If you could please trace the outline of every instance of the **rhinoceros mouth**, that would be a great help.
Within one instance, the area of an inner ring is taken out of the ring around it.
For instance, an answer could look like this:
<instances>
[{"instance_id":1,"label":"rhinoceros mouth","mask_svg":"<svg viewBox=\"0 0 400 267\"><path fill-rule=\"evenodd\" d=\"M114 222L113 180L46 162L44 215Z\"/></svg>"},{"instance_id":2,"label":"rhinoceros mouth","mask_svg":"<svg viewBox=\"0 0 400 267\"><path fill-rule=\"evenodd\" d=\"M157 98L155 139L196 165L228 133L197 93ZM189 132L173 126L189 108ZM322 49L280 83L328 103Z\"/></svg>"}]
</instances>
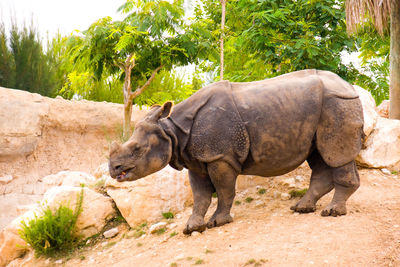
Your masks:
<instances>
[{"instance_id":1,"label":"rhinoceros mouth","mask_svg":"<svg viewBox=\"0 0 400 267\"><path fill-rule=\"evenodd\" d=\"M132 174L134 173L132 173L136 167L134 165L134 167L127 169L126 170L121 172L121 174L116 176L116 180L119 182L128 181L126 180L131 180L131 179L133 175Z\"/></svg>"}]
</instances>

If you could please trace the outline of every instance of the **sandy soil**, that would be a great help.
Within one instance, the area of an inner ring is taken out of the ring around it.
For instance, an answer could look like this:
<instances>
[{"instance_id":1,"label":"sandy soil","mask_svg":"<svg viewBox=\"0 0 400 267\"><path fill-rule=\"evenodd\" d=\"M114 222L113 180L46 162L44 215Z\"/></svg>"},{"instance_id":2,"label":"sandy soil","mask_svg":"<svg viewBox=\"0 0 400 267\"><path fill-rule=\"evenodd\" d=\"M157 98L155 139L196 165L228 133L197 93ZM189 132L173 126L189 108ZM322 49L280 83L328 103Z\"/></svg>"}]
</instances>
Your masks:
<instances>
[{"instance_id":1,"label":"sandy soil","mask_svg":"<svg viewBox=\"0 0 400 267\"><path fill-rule=\"evenodd\" d=\"M126 224L119 225L120 233L112 239L102 239L81 249L69 256L61 259L62 262L56 260L36 259L30 253L11 266L170 266L305 266L400 266L400 177L396 175L384 175L378 170L360 169L362 185L348 202L348 215L340 217L320 217L320 211L330 200L333 194L329 194L320 200L316 213L304 214L293 213L289 208L299 199L283 200L275 195L277 191L289 191L288 187L282 183L283 179L301 174L308 177L310 170L302 168L278 179L264 178L259 186L255 185L238 193L236 199L242 203L233 206L234 222L224 226L210 229L201 234L186 236L182 234L183 227L191 212L190 207L168 222L168 228L164 234L147 234L138 238L133 237L134 231L128 229ZM214 199L207 217L214 211L216 199ZM261 188L267 189L265 194L256 193ZM248 196L255 199L249 204L245 200ZM307 179L302 186L307 187Z\"/></svg>"}]
</instances>

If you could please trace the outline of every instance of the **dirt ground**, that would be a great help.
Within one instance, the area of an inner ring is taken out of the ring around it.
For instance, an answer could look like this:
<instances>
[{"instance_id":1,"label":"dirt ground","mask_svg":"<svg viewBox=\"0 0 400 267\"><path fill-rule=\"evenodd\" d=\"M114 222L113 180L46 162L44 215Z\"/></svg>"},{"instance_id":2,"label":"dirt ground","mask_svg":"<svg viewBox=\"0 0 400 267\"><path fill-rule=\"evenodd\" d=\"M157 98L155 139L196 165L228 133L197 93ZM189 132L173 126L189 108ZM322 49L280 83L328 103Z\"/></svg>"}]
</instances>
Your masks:
<instances>
[{"instance_id":1,"label":"dirt ground","mask_svg":"<svg viewBox=\"0 0 400 267\"><path fill-rule=\"evenodd\" d=\"M120 233L112 239L101 239L62 259L48 260L41 258L35 259L32 252L10 266L136 266L269 266L400 266L400 176L395 174L387 175L378 170L360 169L361 186L348 202L348 215L340 217L321 217L320 212L324 206L328 204L332 196L332 192L320 200L315 213L303 214L293 213L290 208L298 199L283 200L276 192L287 192L291 189L283 181L288 178L302 175L308 178L310 171L306 168L301 168L282 177L276 178L257 178L258 185L254 184L245 190L238 189L237 202L233 207L234 222L223 226L207 230L201 234L197 233L191 236L182 235L182 231L191 211L190 207L170 220L165 220L168 224L166 232L157 234L148 233L138 238L133 237L135 231L128 228L126 224L119 225ZM216 205L215 198L207 216L211 215ZM307 187L308 179L301 183L303 187ZM257 193L262 188L267 189L264 194ZM249 197L254 198L250 203L245 200Z\"/></svg>"}]
</instances>

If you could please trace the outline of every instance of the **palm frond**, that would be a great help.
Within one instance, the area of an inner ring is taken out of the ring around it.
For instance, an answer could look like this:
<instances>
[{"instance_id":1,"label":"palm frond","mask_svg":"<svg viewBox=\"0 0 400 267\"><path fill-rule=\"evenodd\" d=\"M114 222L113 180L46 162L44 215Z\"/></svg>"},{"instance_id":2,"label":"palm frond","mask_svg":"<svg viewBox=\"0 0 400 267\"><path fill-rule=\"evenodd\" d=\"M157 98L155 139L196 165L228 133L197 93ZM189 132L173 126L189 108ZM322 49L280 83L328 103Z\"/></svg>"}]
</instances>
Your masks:
<instances>
[{"instance_id":1,"label":"palm frond","mask_svg":"<svg viewBox=\"0 0 400 267\"><path fill-rule=\"evenodd\" d=\"M350 33L355 33L360 25L370 20L374 25L378 32L383 35L384 30L388 28L390 15L390 0L346 0L346 13L347 31Z\"/></svg>"}]
</instances>

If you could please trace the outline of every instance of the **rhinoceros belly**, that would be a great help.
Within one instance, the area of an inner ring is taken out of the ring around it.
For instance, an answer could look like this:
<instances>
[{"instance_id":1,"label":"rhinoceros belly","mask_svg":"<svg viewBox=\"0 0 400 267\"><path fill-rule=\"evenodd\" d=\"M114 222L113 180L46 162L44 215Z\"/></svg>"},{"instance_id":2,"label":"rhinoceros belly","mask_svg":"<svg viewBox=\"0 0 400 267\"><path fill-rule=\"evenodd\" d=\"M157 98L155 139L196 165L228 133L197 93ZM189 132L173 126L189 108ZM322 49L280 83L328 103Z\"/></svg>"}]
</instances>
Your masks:
<instances>
[{"instance_id":1,"label":"rhinoceros belly","mask_svg":"<svg viewBox=\"0 0 400 267\"><path fill-rule=\"evenodd\" d=\"M312 147L314 138L321 112L323 88L319 79L311 77L306 79L273 82L273 79L259 82L232 84L234 99L241 117L244 122L250 138L250 149L249 154L242 168L242 173L263 176L273 176L285 173L299 166L308 156Z\"/></svg>"}]
</instances>

